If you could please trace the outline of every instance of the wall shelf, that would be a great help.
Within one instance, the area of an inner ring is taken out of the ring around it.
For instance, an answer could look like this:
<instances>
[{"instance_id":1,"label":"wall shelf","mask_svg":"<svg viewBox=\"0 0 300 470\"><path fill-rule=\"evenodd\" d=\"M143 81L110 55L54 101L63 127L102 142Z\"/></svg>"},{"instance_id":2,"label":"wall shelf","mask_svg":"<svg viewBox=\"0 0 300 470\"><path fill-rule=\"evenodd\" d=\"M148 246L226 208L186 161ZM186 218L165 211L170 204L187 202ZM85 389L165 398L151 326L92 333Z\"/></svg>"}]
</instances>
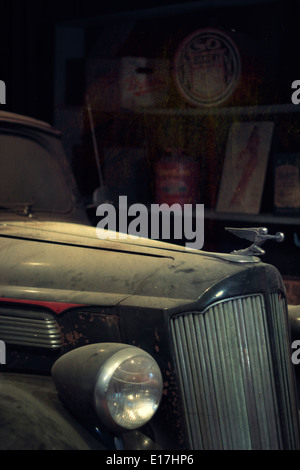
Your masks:
<instances>
[{"instance_id":1,"label":"wall shelf","mask_svg":"<svg viewBox=\"0 0 300 470\"><path fill-rule=\"evenodd\" d=\"M249 214L217 212L213 209L205 209L205 219L210 220L222 221L231 222L235 222L256 223L264 225L269 224L273 224L280 225L280 224L296 226L300 225L300 216L290 216L286 215L282 216L271 214L273 213Z\"/></svg>"},{"instance_id":2,"label":"wall shelf","mask_svg":"<svg viewBox=\"0 0 300 470\"><path fill-rule=\"evenodd\" d=\"M152 107L131 110L122 108L118 110L108 111L102 111L104 115L126 115L137 114L159 116L196 116L244 116L242 115L251 116L265 115L267 116L281 114L291 114L300 112L300 104L296 105L291 103L283 103L285 104L242 106L221 107L203 108L199 107L191 108L150 108ZM92 108L97 111L97 107Z\"/></svg>"}]
</instances>

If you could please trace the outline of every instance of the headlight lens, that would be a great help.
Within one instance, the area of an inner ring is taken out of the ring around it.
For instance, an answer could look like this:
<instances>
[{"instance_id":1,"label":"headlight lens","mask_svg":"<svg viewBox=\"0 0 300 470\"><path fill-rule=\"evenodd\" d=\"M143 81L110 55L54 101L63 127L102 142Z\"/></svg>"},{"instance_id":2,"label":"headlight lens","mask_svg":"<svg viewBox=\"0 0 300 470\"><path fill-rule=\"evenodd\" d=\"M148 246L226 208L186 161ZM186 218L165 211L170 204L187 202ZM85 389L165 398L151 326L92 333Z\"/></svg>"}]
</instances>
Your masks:
<instances>
[{"instance_id":1,"label":"headlight lens","mask_svg":"<svg viewBox=\"0 0 300 470\"><path fill-rule=\"evenodd\" d=\"M116 426L128 430L132 430L142 426L153 416L157 409L162 395L162 378L160 370L156 362L150 355L143 351L136 348L130 347L117 352L106 361L99 374L95 389L95 404L97 412L102 421L106 423L109 427Z\"/></svg>"}]
</instances>

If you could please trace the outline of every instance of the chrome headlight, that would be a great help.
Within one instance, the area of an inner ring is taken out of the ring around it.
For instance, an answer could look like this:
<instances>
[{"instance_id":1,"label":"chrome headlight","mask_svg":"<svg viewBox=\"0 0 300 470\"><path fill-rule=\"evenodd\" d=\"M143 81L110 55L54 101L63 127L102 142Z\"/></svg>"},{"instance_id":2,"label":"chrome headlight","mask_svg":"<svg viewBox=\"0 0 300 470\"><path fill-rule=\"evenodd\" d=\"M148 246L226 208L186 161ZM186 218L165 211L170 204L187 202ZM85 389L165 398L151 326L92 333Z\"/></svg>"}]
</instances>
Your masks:
<instances>
[{"instance_id":1,"label":"chrome headlight","mask_svg":"<svg viewBox=\"0 0 300 470\"><path fill-rule=\"evenodd\" d=\"M101 422L108 428L114 431L131 430L141 427L150 420L158 408L162 394L163 382L160 370L155 360L146 352L136 347L114 343L105 343L85 346L74 350L61 357L53 366L52 373L55 384L63 400L76 411L86 416L91 414L91 408L93 408Z\"/></svg>"},{"instance_id":2,"label":"chrome headlight","mask_svg":"<svg viewBox=\"0 0 300 470\"><path fill-rule=\"evenodd\" d=\"M109 426L115 423L120 427L131 430L142 426L151 418L157 409L161 398L162 390L162 379L160 370L157 364L151 356L145 352L137 348L130 347L121 350L114 354L107 360L101 369L98 376L95 389L95 406L100 419Z\"/></svg>"}]
</instances>

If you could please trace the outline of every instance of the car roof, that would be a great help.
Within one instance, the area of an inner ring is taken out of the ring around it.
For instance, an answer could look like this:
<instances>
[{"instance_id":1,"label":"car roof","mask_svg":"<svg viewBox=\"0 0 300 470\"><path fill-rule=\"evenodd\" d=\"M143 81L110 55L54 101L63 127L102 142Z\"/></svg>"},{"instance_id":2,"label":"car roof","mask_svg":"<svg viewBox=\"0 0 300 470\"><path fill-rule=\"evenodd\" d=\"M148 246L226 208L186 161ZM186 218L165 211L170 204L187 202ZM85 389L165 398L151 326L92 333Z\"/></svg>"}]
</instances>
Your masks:
<instances>
[{"instance_id":1,"label":"car roof","mask_svg":"<svg viewBox=\"0 0 300 470\"><path fill-rule=\"evenodd\" d=\"M31 128L35 128L56 135L60 135L60 132L48 123L38 119L19 114L5 111L0 111L0 123L2 122L26 126Z\"/></svg>"}]
</instances>

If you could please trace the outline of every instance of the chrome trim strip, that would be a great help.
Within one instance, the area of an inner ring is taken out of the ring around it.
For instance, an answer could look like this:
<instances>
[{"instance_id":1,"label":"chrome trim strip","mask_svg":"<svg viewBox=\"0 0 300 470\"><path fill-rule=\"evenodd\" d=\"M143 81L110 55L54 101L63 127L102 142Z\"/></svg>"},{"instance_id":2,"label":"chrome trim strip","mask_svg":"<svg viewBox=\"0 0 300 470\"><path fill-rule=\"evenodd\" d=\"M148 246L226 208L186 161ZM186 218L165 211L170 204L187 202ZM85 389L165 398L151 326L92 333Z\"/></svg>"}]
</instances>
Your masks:
<instances>
[{"instance_id":1,"label":"chrome trim strip","mask_svg":"<svg viewBox=\"0 0 300 470\"><path fill-rule=\"evenodd\" d=\"M28 309L18 309L0 308L0 333L1 339L8 345L14 345L31 347L52 350L56 350L62 348L62 338L59 326L55 319L51 315L46 312L36 311Z\"/></svg>"}]
</instances>

